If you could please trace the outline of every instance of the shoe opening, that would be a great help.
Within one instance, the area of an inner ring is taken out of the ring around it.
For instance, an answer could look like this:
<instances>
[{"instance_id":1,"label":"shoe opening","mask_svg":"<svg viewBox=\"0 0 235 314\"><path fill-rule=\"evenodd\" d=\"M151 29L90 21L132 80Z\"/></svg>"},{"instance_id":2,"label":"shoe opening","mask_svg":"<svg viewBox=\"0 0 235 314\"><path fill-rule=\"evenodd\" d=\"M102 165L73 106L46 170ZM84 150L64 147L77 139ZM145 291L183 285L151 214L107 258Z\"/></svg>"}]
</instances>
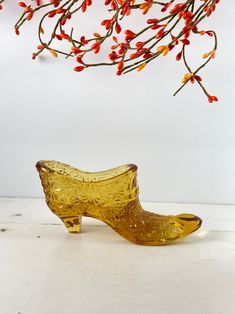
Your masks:
<instances>
[{"instance_id":1,"label":"shoe opening","mask_svg":"<svg viewBox=\"0 0 235 314\"><path fill-rule=\"evenodd\" d=\"M84 171L66 164L57 161L43 160L44 161L40 161L36 164L36 168L37 168L39 172L42 171L47 171L47 170L61 174L83 182L97 182L112 179L112 178L126 174L130 171L134 172L137 171L137 166L133 164L129 164L123 165L118 167L103 171L93 172Z\"/></svg>"}]
</instances>

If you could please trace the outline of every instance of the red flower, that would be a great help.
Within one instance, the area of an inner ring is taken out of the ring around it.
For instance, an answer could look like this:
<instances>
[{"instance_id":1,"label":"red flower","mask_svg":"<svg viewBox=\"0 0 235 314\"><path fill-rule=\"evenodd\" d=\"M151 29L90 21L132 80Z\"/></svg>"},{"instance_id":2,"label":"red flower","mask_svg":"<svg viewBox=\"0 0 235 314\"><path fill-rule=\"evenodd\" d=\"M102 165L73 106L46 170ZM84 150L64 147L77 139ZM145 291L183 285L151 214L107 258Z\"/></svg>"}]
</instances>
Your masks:
<instances>
[{"instance_id":1,"label":"red flower","mask_svg":"<svg viewBox=\"0 0 235 314\"><path fill-rule=\"evenodd\" d=\"M209 95L208 98L209 103L217 102L218 100L219 99L215 96L213 96Z\"/></svg>"},{"instance_id":2,"label":"red flower","mask_svg":"<svg viewBox=\"0 0 235 314\"><path fill-rule=\"evenodd\" d=\"M126 38L125 36L126 41L129 41L133 39L136 35L133 31L129 30L126 30L125 32Z\"/></svg>"},{"instance_id":3,"label":"red flower","mask_svg":"<svg viewBox=\"0 0 235 314\"><path fill-rule=\"evenodd\" d=\"M83 66L78 66L74 68L75 73L76 72L80 72L84 70L86 68Z\"/></svg>"}]
</instances>

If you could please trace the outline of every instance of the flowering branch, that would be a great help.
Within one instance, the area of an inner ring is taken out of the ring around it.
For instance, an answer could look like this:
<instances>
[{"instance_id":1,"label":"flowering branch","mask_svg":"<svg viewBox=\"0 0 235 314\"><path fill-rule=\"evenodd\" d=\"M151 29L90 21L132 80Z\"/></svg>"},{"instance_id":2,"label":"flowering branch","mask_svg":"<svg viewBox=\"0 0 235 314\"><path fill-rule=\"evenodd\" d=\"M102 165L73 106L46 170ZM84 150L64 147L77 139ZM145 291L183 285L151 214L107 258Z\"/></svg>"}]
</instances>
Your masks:
<instances>
[{"instance_id":1,"label":"flowering branch","mask_svg":"<svg viewBox=\"0 0 235 314\"><path fill-rule=\"evenodd\" d=\"M90 37L80 34L72 28L68 29L67 25L69 20L77 23L76 16L81 13L85 13L92 4L92 0L44 0L28 0L18 3L23 11L15 26L15 32L19 36L21 26L32 19L38 13L40 17L38 28L39 45L31 57L35 59L47 49L54 58L61 54L67 58L75 57L77 64L73 70L79 72L95 66L116 66L118 75L126 74L135 70L140 72L151 62L158 57L168 55L177 49L176 60L182 61L188 72L184 75L181 87L173 94L176 95L189 82L198 84L210 102L218 101L217 97L209 94L202 82L202 78L197 74L216 56L217 44L217 36L213 30L204 30L199 28L200 23L214 12L220 0L180 0L157 1L151 0L105 0L104 4L107 8L107 13L111 16L100 23L104 28L103 34L96 32ZM186 51L190 45L190 41L192 36L210 36L214 41L213 48L202 56L206 60L197 69L192 70L186 58ZM123 31L122 20L135 12L140 12L144 15L154 13L152 18L147 19L145 27L137 31L128 29ZM103 62L89 63L89 55L99 53L101 48L108 39L112 40L111 50ZM46 24L48 20L52 21L52 29L47 30ZM59 48L59 42L64 42L68 45L63 45L63 49ZM0 0L0 10L4 1Z\"/></svg>"}]
</instances>

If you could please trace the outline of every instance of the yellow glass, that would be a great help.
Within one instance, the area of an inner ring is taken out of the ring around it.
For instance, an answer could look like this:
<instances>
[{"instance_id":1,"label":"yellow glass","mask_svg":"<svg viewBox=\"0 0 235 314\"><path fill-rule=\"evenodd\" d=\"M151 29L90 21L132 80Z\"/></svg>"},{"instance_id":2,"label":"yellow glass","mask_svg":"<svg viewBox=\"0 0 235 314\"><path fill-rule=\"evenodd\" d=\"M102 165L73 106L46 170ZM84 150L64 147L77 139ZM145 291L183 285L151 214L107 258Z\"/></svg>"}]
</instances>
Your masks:
<instances>
[{"instance_id":1,"label":"yellow glass","mask_svg":"<svg viewBox=\"0 0 235 314\"><path fill-rule=\"evenodd\" d=\"M40 175L41 181L43 186L47 204L53 213L57 215L63 222L69 232L76 233L80 233L81 220L82 216L92 217L100 220L104 222L120 235L133 243L145 245L161 245L170 243L178 239L185 237L199 228L202 222L200 218L192 214L183 214L175 216L166 216L153 213L146 211L142 208L138 197L137 170L137 166L133 164L127 164L110 170L97 172L86 172L56 161L48 161L46 160L37 162L36 167Z\"/></svg>"}]
</instances>

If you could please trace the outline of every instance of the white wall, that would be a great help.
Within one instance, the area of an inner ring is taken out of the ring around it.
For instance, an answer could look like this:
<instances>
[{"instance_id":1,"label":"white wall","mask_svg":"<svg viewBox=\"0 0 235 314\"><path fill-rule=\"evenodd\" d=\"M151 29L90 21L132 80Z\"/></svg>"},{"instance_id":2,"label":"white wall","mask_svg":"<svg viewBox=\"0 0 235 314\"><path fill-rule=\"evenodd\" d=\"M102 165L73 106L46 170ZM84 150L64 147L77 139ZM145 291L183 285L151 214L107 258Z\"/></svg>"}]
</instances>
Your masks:
<instances>
[{"instance_id":1,"label":"white wall","mask_svg":"<svg viewBox=\"0 0 235 314\"><path fill-rule=\"evenodd\" d=\"M235 3L231 1L221 1L217 13L206 22L218 32L220 49L216 60L202 73L209 89L220 98L220 102L212 105L207 103L206 99L197 86L189 86L175 98L171 96L185 72L182 66L175 62L173 57L160 58L153 64L140 73L134 73L124 77L115 76L114 69L106 68L95 69L78 74L71 70L74 64L48 58L34 62L30 58L36 44L31 23L22 31L21 38L16 37L11 29L18 13L11 1L7 1L5 11L0 14L0 84L1 88L0 103L0 137L1 141L0 168L0 196L42 196L42 190L34 165L39 159L53 159L65 162L87 170L101 170L129 162L136 163L139 167L140 199L151 201L219 203L235 203L235 147L234 60L233 19L235 15ZM203 40L198 54L209 50L209 45Z\"/></svg>"}]
</instances>

